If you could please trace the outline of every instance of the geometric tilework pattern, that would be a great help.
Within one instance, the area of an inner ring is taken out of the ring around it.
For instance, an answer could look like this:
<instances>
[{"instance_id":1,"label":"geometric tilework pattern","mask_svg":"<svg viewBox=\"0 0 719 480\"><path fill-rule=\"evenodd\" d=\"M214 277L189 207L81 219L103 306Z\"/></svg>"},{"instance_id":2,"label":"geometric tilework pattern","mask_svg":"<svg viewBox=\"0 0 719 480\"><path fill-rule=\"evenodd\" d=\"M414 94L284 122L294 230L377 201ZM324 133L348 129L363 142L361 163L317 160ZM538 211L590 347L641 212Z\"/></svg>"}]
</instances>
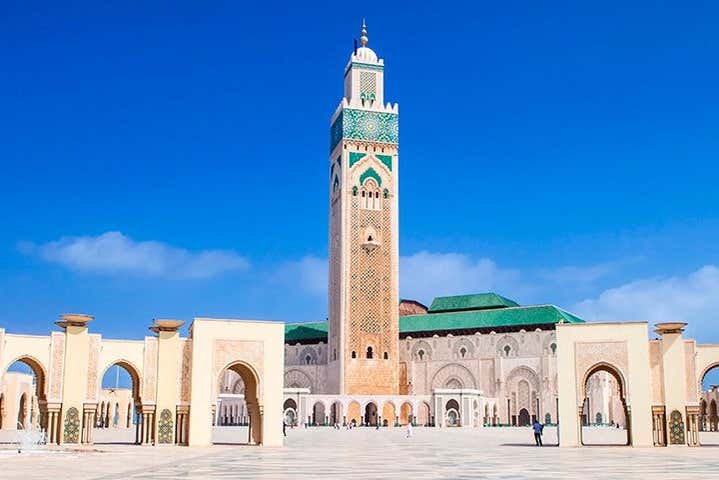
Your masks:
<instances>
[{"instance_id":1,"label":"geometric tilework pattern","mask_svg":"<svg viewBox=\"0 0 719 480\"><path fill-rule=\"evenodd\" d=\"M76 407L72 407L67 410L63 430L63 443L79 443L81 425L80 424L79 412Z\"/></svg>"},{"instance_id":2,"label":"geometric tilework pattern","mask_svg":"<svg viewBox=\"0 0 719 480\"><path fill-rule=\"evenodd\" d=\"M681 413L677 410L673 410L670 416L669 427L669 436L670 444L675 445L681 445L685 444L685 439L684 424Z\"/></svg>"},{"instance_id":3,"label":"geometric tilework pattern","mask_svg":"<svg viewBox=\"0 0 719 480\"><path fill-rule=\"evenodd\" d=\"M368 111L364 110L345 108L337 117L331 128L331 138L330 151L337 145L342 138L348 139L361 140L372 142L398 144L398 115L393 113Z\"/></svg>"},{"instance_id":4,"label":"geometric tilework pattern","mask_svg":"<svg viewBox=\"0 0 719 480\"><path fill-rule=\"evenodd\" d=\"M158 423L158 442L161 444L169 444L173 442L173 425L172 414L169 409L163 409L160 415L160 419Z\"/></svg>"}]
</instances>

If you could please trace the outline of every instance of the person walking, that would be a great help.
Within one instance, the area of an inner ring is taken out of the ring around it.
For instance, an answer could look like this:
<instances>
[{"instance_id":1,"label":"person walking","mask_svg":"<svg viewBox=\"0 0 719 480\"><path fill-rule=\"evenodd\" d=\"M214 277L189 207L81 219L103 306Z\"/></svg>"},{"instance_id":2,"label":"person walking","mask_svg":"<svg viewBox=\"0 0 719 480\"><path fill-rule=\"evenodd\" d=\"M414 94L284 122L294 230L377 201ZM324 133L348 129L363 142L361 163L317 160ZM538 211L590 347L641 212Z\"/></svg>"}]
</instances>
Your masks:
<instances>
[{"instance_id":1,"label":"person walking","mask_svg":"<svg viewBox=\"0 0 719 480\"><path fill-rule=\"evenodd\" d=\"M543 425L539 423L537 419L535 419L533 425L532 424L533 429L536 446L543 446L542 441Z\"/></svg>"},{"instance_id":2,"label":"person walking","mask_svg":"<svg viewBox=\"0 0 719 480\"><path fill-rule=\"evenodd\" d=\"M285 436L287 436L286 431L287 424L283 419L283 428L282 426L283 436L287 437Z\"/></svg>"},{"instance_id":3,"label":"person walking","mask_svg":"<svg viewBox=\"0 0 719 480\"><path fill-rule=\"evenodd\" d=\"M406 434L406 438L411 438L412 436L412 425L411 421L407 423Z\"/></svg>"}]
</instances>

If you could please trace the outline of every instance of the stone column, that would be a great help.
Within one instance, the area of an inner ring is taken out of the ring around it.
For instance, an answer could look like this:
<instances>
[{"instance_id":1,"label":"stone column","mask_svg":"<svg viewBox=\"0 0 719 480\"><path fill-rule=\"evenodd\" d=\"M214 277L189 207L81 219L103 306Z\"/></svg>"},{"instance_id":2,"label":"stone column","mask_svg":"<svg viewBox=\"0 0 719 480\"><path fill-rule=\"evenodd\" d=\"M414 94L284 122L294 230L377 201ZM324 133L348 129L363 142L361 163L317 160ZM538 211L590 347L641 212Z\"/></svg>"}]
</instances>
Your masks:
<instances>
[{"instance_id":1,"label":"stone column","mask_svg":"<svg viewBox=\"0 0 719 480\"><path fill-rule=\"evenodd\" d=\"M153 415L153 430L156 434L156 444L173 444L175 440L175 427L176 408L178 401L177 395L179 378L179 329L185 322L177 320L154 320L154 326L149 329L158 335L158 346L157 350L158 356L157 366L156 397L156 408Z\"/></svg>"},{"instance_id":2,"label":"stone column","mask_svg":"<svg viewBox=\"0 0 719 480\"><path fill-rule=\"evenodd\" d=\"M63 314L60 321L55 323L65 329L65 355L63 373L62 408L60 418L62 424L57 425L60 443L81 443L84 415L84 401L86 397L87 383L87 374L89 362L89 341L87 324L95 317L81 314Z\"/></svg>"},{"instance_id":3,"label":"stone column","mask_svg":"<svg viewBox=\"0 0 719 480\"><path fill-rule=\"evenodd\" d=\"M657 323L655 333L660 334L663 370L664 404L669 425L667 429L669 436L668 445L686 445L686 427L687 423L686 412L686 384L687 378L685 360L685 348L682 333L686 324L682 322ZM681 424L682 435L672 435L672 423L675 412L679 412Z\"/></svg>"}]
</instances>

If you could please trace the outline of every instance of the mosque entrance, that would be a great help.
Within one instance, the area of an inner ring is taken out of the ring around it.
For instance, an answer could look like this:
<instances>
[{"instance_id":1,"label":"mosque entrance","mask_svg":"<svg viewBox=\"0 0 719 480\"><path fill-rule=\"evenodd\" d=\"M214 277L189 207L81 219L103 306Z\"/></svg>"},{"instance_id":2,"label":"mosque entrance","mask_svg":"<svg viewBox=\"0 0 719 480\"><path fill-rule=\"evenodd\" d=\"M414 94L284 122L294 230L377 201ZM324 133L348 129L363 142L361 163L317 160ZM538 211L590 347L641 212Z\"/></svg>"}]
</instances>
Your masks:
<instances>
[{"instance_id":1,"label":"mosque entrance","mask_svg":"<svg viewBox=\"0 0 719 480\"><path fill-rule=\"evenodd\" d=\"M460 419L459 408L459 404L456 400L452 399L447 402L445 407L446 411L445 417L446 421L446 426L451 427L459 427L461 424Z\"/></svg>"},{"instance_id":2,"label":"mosque entrance","mask_svg":"<svg viewBox=\"0 0 719 480\"><path fill-rule=\"evenodd\" d=\"M526 408L522 408L519 412L518 419L518 426L522 427L529 426L530 424L530 416L528 411Z\"/></svg>"},{"instance_id":3,"label":"mosque entrance","mask_svg":"<svg viewBox=\"0 0 719 480\"><path fill-rule=\"evenodd\" d=\"M294 399L289 398L285 401L283 405L284 417L284 422L286 426L292 427L297 426L297 404Z\"/></svg>"},{"instance_id":4,"label":"mosque entrance","mask_svg":"<svg viewBox=\"0 0 719 480\"><path fill-rule=\"evenodd\" d=\"M368 426L376 426L378 421L377 414L377 406L374 402L370 402L365 406L364 424Z\"/></svg>"},{"instance_id":5,"label":"mosque entrance","mask_svg":"<svg viewBox=\"0 0 719 480\"><path fill-rule=\"evenodd\" d=\"M582 445L630 445L631 434L630 416L625 397L625 386L622 376L616 368L610 365L602 363L591 368L586 375L583 385L584 399L583 406L579 409L580 431L580 440Z\"/></svg>"}]
</instances>

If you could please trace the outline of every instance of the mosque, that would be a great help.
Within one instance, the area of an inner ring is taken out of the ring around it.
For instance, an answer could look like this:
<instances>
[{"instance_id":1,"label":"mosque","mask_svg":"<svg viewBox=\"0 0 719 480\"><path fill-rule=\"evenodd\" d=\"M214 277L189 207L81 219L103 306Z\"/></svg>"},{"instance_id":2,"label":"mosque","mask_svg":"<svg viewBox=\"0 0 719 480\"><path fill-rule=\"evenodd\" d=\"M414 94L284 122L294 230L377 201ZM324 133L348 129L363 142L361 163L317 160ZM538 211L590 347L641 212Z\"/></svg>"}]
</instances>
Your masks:
<instances>
[{"instance_id":1,"label":"mosque","mask_svg":"<svg viewBox=\"0 0 719 480\"><path fill-rule=\"evenodd\" d=\"M249 425L248 444L282 445L281 425L348 425L389 427L407 424L439 428L484 428L528 425L534 420L560 426L560 446L583 446L583 425L610 425L625 431L627 446L699 445L698 430L716 427L716 393L700 391L705 373L719 364L719 345L702 345L683 337L684 322L658 323L650 340L649 322L591 323L553 304L525 305L494 292L437 297L428 305L399 297L399 233L398 229L399 155L398 105L385 102L384 63L369 46L366 26L343 71L344 96L331 117L328 171L329 241L328 321L291 323L195 318L185 339L178 334L183 321L155 320L144 340L109 340L88 331L92 315L63 314L58 330L46 336L13 335L0 328L0 372L4 373L0 403L1 428L44 428L52 444L92 443L96 428L133 428L137 444L211 445L213 425ZM128 370L133 386L125 391L101 388L102 376L115 364ZM33 372L25 377L7 371L16 361L26 364Z\"/></svg>"}]
</instances>

